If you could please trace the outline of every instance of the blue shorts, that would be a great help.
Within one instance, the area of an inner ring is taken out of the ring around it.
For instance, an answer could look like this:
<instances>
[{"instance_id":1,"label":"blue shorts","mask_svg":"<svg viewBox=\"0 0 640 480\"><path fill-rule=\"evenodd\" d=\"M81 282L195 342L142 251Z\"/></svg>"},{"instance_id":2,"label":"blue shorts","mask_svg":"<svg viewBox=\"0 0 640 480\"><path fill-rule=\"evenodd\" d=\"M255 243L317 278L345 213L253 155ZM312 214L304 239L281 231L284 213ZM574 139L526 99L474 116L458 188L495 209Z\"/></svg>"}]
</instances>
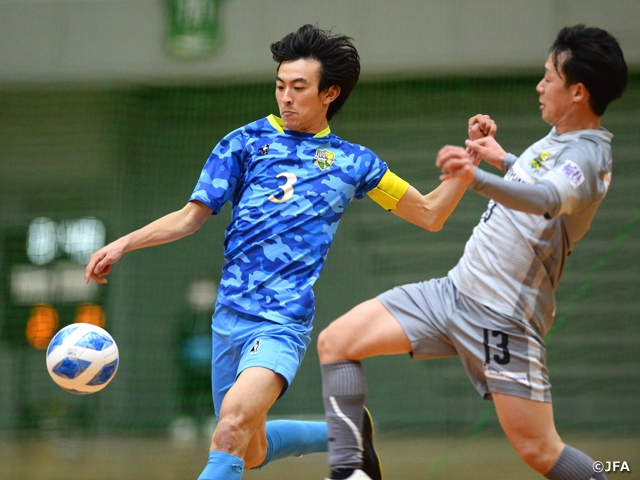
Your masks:
<instances>
[{"instance_id":1,"label":"blue shorts","mask_svg":"<svg viewBox=\"0 0 640 480\"><path fill-rule=\"evenodd\" d=\"M287 381L281 395L284 394L293 380L302 361L311 338L310 333L313 327L294 323L288 324L279 324L260 317L240 312L216 302L216 306L212 319L212 388L215 413L218 418L223 399L242 371L251 367L263 367L281 375Z\"/></svg>"}]
</instances>

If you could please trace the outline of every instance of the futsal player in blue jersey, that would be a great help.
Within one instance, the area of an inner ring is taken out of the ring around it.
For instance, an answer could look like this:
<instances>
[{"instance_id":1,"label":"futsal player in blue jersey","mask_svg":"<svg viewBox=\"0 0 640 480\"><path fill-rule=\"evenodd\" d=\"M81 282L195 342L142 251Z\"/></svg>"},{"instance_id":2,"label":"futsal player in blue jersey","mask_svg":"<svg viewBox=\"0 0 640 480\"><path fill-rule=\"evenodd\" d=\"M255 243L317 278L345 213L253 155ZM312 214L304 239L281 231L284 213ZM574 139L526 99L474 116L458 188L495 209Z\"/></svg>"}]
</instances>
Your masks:
<instances>
[{"instance_id":1,"label":"futsal player in blue jersey","mask_svg":"<svg viewBox=\"0 0 640 480\"><path fill-rule=\"evenodd\" d=\"M273 59L278 63L275 94L281 117L270 115L231 132L215 146L185 207L117 240L93 254L86 270L85 281L107 282L104 277L125 252L173 241L195 232L213 214L217 214L228 201L233 206L224 241L225 261L212 323L213 335L212 383L217 426L212 438L209 461L199 479L238 480L245 469L256 468L282 457L328 451L326 422L279 421L265 422L270 406L289 389L308 346L314 313L313 285L319 276L339 222L349 202L367 195L387 210L427 230L439 230L466 189L459 181L445 182L425 197L394 173L369 149L343 140L332 132L327 123L343 105L358 81L360 70L359 56L349 37L334 35L308 24L271 45ZM365 411L357 423L368 431L364 469L372 479L383 478L372 443L370 419ZM479 124L477 139L495 133L495 124L487 116Z\"/></svg>"}]
</instances>

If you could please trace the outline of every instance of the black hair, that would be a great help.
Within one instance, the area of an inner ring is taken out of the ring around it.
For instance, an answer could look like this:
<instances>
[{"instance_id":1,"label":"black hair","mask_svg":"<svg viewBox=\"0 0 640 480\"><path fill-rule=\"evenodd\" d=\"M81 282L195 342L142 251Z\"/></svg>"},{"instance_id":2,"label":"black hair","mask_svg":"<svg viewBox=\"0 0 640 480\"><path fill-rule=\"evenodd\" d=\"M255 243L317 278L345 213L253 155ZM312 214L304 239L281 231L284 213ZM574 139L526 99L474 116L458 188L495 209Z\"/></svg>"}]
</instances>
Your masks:
<instances>
[{"instance_id":1,"label":"black hair","mask_svg":"<svg viewBox=\"0 0 640 480\"><path fill-rule=\"evenodd\" d=\"M336 84L340 88L340 94L329 106L327 113L327 120L331 119L336 112L344 105L358 81L360 72L360 59L350 37L343 35L332 35L331 32L322 30L315 26L308 24L299 28L296 32L292 32L270 46L273 58L278 64L278 69L283 62L294 61L300 59L316 59L321 65L320 70L319 93Z\"/></svg>"},{"instance_id":2,"label":"black hair","mask_svg":"<svg viewBox=\"0 0 640 480\"><path fill-rule=\"evenodd\" d=\"M589 104L595 115L602 116L610 102L620 97L627 86L628 76L627 66L620 46L615 38L606 31L596 27L586 27L583 23L574 26L562 28L550 50L552 55L552 60L557 71L561 71L567 86L579 83L583 83L589 93Z\"/></svg>"}]
</instances>

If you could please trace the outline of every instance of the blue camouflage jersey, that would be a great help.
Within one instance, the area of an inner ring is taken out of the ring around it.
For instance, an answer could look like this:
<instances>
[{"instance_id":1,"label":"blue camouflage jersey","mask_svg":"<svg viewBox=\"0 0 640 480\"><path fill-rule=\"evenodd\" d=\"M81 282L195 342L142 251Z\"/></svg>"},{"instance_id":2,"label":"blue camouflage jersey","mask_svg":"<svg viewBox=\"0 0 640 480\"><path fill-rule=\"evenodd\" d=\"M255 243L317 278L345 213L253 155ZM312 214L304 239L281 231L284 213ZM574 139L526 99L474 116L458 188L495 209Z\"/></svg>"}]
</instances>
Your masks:
<instances>
[{"instance_id":1,"label":"blue camouflage jersey","mask_svg":"<svg viewBox=\"0 0 640 480\"><path fill-rule=\"evenodd\" d=\"M225 261L217 300L231 308L276 322L310 324L313 318L315 301L312 288L321 271L341 218L349 202L363 197L380 183L388 168L373 152L362 146L346 142L327 129L316 134L285 131L280 118L271 115L231 132L220 141L207 160L190 200L202 202L217 213L228 200L232 206L231 220L226 229L224 245Z\"/></svg>"}]
</instances>

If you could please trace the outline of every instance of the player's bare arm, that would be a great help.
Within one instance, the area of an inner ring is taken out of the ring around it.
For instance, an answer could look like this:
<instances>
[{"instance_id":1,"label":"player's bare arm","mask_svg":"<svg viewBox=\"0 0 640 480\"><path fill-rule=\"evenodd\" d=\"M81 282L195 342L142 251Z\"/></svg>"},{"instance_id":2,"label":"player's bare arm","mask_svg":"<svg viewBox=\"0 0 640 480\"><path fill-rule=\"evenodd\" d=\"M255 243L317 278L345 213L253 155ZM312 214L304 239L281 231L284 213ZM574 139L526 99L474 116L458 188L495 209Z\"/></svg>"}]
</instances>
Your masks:
<instances>
[{"instance_id":1,"label":"player's bare arm","mask_svg":"<svg viewBox=\"0 0 640 480\"><path fill-rule=\"evenodd\" d=\"M414 188L410 186L392 212L401 218L430 231L439 231L453 211L459 202L466 189L466 185L458 182L445 182L428 194L424 196ZM488 137L493 137L497 131L497 124L487 115L479 114L470 118L468 124L468 135L470 139L478 140ZM472 163L477 164L480 160L470 155Z\"/></svg>"},{"instance_id":2,"label":"player's bare arm","mask_svg":"<svg viewBox=\"0 0 640 480\"><path fill-rule=\"evenodd\" d=\"M475 179L476 165L469 152L461 147L448 145L439 150L436 160L436 165L443 171L439 179L444 182L450 180L457 179L465 186L471 185Z\"/></svg>"},{"instance_id":3,"label":"player's bare arm","mask_svg":"<svg viewBox=\"0 0 640 480\"><path fill-rule=\"evenodd\" d=\"M103 277L110 273L112 265L118 261L124 253L134 250L172 242L191 234L198 230L214 212L210 208L200 202L194 201L188 203L180 210L171 213L149 224L142 228L120 238L109 244L92 254L85 271L85 283L89 283L91 279L101 284L107 284L107 279Z\"/></svg>"},{"instance_id":4,"label":"player's bare arm","mask_svg":"<svg viewBox=\"0 0 640 480\"><path fill-rule=\"evenodd\" d=\"M443 183L427 195L422 195L415 187L410 186L404 196L401 198L396 207L392 212L399 217L429 231L438 231L440 230L459 202L467 187L459 182L456 181Z\"/></svg>"},{"instance_id":5,"label":"player's bare arm","mask_svg":"<svg viewBox=\"0 0 640 480\"><path fill-rule=\"evenodd\" d=\"M442 170L441 181L457 178L465 185L468 186L472 184L476 175L476 166L481 158L501 171L503 159L508 154L495 139L493 136L487 136L474 140L465 140L466 149L460 147L450 146L443 147L438 154L436 164Z\"/></svg>"}]
</instances>

